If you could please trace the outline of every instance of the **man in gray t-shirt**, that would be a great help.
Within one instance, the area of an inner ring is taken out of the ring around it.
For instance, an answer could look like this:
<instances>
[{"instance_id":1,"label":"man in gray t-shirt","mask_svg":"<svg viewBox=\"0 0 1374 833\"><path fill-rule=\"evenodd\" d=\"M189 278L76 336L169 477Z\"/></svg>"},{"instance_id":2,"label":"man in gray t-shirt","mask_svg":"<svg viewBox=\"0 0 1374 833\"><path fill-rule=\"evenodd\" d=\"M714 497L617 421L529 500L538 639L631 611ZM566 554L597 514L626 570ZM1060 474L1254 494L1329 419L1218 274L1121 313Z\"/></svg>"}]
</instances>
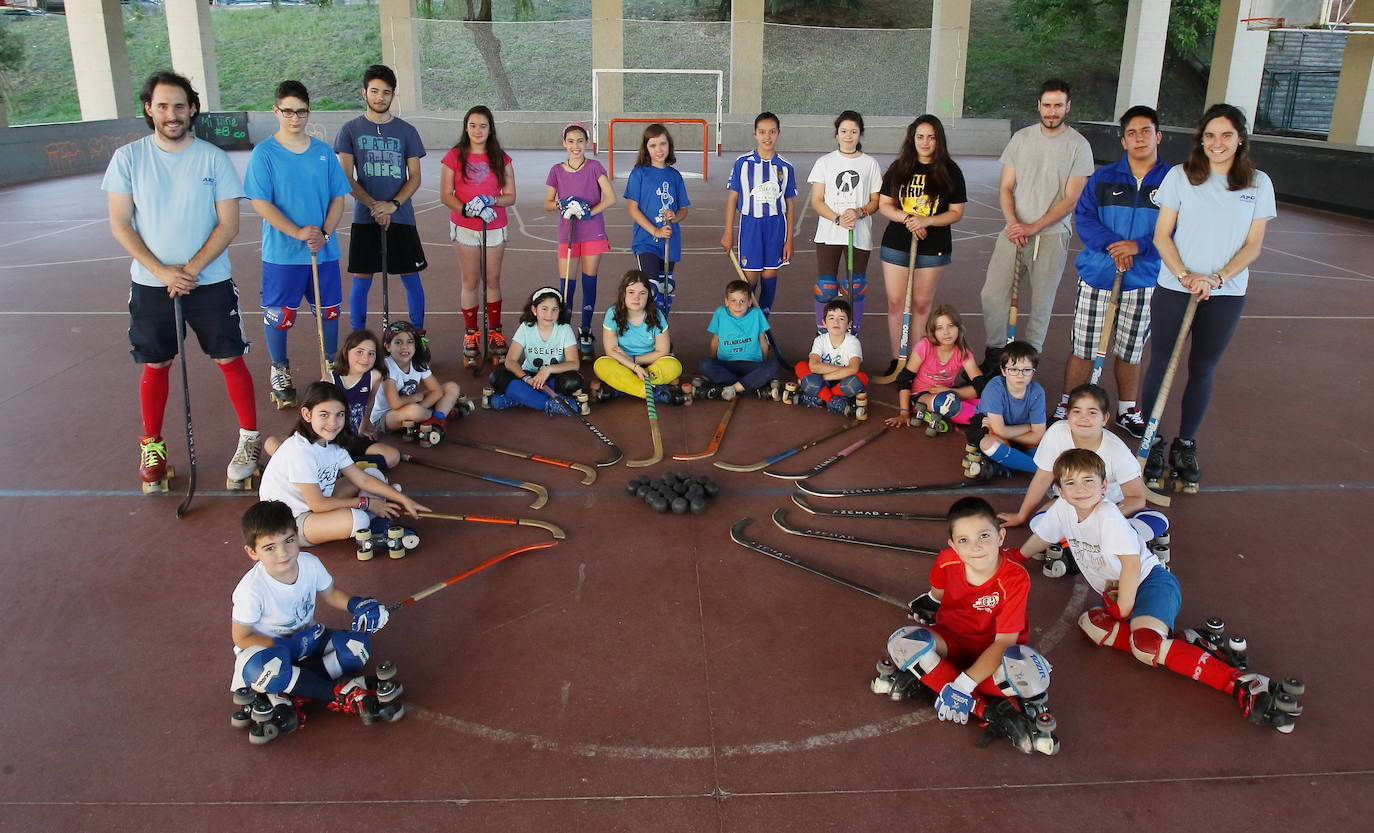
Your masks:
<instances>
[{"instance_id":1,"label":"man in gray t-shirt","mask_svg":"<svg viewBox=\"0 0 1374 833\"><path fill-rule=\"evenodd\" d=\"M1071 107L1068 83L1053 78L1043 84L1038 102L1039 122L1014 133L1000 159L999 203L1007 226L995 243L981 295L987 347L983 364L985 374L998 370L1000 348L1016 336L1015 309L1023 305L1018 298L1028 289L1017 277L1023 272L1029 280L1031 296L1030 315L1023 340L1040 350L1045 339L1055 294L1067 260L1072 214L1083 186L1094 169L1091 149L1085 138L1064 121Z\"/></svg>"}]
</instances>

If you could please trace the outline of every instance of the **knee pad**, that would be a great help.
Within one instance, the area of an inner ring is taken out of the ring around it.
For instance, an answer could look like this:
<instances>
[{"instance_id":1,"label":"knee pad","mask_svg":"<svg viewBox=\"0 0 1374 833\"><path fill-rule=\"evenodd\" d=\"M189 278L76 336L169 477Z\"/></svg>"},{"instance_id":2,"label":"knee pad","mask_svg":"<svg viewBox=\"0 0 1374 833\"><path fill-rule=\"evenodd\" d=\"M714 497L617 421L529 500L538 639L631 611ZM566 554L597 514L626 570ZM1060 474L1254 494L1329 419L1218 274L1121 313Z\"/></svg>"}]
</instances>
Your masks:
<instances>
[{"instance_id":1,"label":"knee pad","mask_svg":"<svg viewBox=\"0 0 1374 833\"><path fill-rule=\"evenodd\" d=\"M959 413L962 402L959 396L952 391L944 391L933 396L931 400L931 410L947 418L951 418Z\"/></svg>"},{"instance_id":2,"label":"knee pad","mask_svg":"<svg viewBox=\"0 0 1374 833\"><path fill-rule=\"evenodd\" d=\"M1127 627L1126 623L1119 620L1100 607L1095 607L1086 611L1079 617L1078 624L1080 628L1094 644L1101 646L1115 644L1121 629Z\"/></svg>"},{"instance_id":3,"label":"knee pad","mask_svg":"<svg viewBox=\"0 0 1374 833\"><path fill-rule=\"evenodd\" d=\"M817 279L814 288L814 293L816 301L820 303L827 303L837 297L839 293L839 287L837 279L835 275L820 275Z\"/></svg>"},{"instance_id":4,"label":"knee pad","mask_svg":"<svg viewBox=\"0 0 1374 833\"><path fill-rule=\"evenodd\" d=\"M817 395L825 385L823 378L819 374L809 373L798 380L798 384L802 393L810 395Z\"/></svg>"},{"instance_id":5,"label":"knee pad","mask_svg":"<svg viewBox=\"0 0 1374 833\"><path fill-rule=\"evenodd\" d=\"M1004 649L1000 665L995 669L993 677L1000 690L1007 695L1028 699L1045 693L1048 688L1052 667L1049 661L1028 645L1016 644Z\"/></svg>"},{"instance_id":6,"label":"knee pad","mask_svg":"<svg viewBox=\"0 0 1374 833\"><path fill-rule=\"evenodd\" d=\"M1131 632L1131 652L1138 660L1152 667L1161 663L1160 652L1165 636L1149 628L1139 628Z\"/></svg>"},{"instance_id":7,"label":"knee pad","mask_svg":"<svg viewBox=\"0 0 1374 833\"><path fill-rule=\"evenodd\" d=\"M333 321L339 319L341 306L337 304L325 307L322 309L324 321Z\"/></svg>"},{"instance_id":8,"label":"knee pad","mask_svg":"<svg viewBox=\"0 0 1374 833\"><path fill-rule=\"evenodd\" d=\"M851 289L853 297L858 298L865 298L868 285L866 274L862 272L853 272L851 278Z\"/></svg>"},{"instance_id":9,"label":"knee pad","mask_svg":"<svg viewBox=\"0 0 1374 833\"><path fill-rule=\"evenodd\" d=\"M236 663L241 681L247 686L260 693L281 693L293 687L300 670L292 664L289 650L284 646L263 647L255 646L241 652Z\"/></svg>"},{"instance_id":10,"label":"knee pad","mask_svg":"<svg viewBox=\"0 0 1374 833\"><path fill-rule=\"evenodd\" d=\"M566 396L571 395L583 388L583 381L581 375L575 372L556 374L553 378L553 386L556 393Z\"/></svg>"},{"instance_id":11,"label":"knee pad","mask_svg":"<svg viewBox=\"0 0 1374 833\"><path fill-rule=\"evenodd\" d=\"M350 676L361 672L370 658L370 641L367 633L353 631L332 631L328 637L323 658L325 669L334 680L342 676Z\"/></svg>"},{"instance_id":12,"label":"knee pad","mask_svg":"<svg viewBox=\"0 0 1374 833\"><path fill-rule=\"evenodd\" d=\"M656 293L660 297L665 297L672 296L675 291L675 279L670 273L666 276L657 276L651 279L651 283Z\"/></svg>"},{"instance_id":13,"label":"knee pad","mask_svg":"<svg viewBox=\"0 0 1374 833\"><path fill-rule=\"evenodd\" d=\"M899 668L912 673L919 678L933 669L942 661L935 649L936 645L935 635L925 627L905 626L895 631L889 638L887 644L888 652L894 664Z\"/></svg>"},{"instance_id":14,"label":"knee pad","mask_svg":"<svg viewBox=\"0 0 1374 833\"><path fill-rule=\"evenodd\" d=\"M1145 509L1134 514L1128 519L1142 541L1149 541L1166 534L1169 528L1169 522L1166 516L1155 510Z\"/></svg>"},{"instance_id":15,"label":"knee pad","mask_svg":"<svg viewBox=\"0 0 1374 833\"><path fill-rule=\"evenodd\" d=\"M297 311L290 308L274 306L264 307L264 320L267 326L280 330L290 330L294 325Z\"/></svg>"}]
</instances>

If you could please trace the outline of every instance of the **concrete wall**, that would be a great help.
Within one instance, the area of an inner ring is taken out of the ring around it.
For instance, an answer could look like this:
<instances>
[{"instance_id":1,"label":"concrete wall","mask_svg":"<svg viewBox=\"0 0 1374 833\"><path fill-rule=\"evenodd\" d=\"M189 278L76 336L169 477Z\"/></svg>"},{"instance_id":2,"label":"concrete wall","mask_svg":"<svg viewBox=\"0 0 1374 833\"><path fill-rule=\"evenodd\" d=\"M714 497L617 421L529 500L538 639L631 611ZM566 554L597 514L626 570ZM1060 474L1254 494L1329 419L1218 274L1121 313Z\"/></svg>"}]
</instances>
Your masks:
<instances>
[{"instance_id":1,"label":"concrete wall","mask_svg":"<svg viewBox=\"0 0 1374 833\"><path fill-rule=\"evenodd\" d=\"M4 128L0 133L0 186L54 177L102 171L106 168L115 149L148 134L149 130L141 118L130 118Z\"/></svg>"}]
</instances>

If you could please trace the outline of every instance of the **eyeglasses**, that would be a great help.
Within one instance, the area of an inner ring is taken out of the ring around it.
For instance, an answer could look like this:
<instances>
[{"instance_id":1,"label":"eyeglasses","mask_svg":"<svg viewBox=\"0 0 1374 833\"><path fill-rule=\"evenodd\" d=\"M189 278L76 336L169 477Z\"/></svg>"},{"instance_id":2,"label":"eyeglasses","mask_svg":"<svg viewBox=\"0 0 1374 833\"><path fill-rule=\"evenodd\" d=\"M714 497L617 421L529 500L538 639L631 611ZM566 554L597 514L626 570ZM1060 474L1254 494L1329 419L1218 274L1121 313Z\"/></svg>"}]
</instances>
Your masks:
<instances>
[{"instance_id":1,"label":"eyeglasses","mask_svg":"<svg viewBox=\"0 0 1374 833\"><path fill-rule=\"evenodd\" d=\"M299 109L291 109L276 107L277 112L286 118L308 118L311 111L309 108Z\"/></svg>"},{"instance_id":2,"label":"eyeglasses","mask_svg":"<svg viewBox=\"0 0 1374 833\"><path fill-rule=\"evenodd\" d=\"M1036 368L1030 367L1014 368L1008 367L1003 369L1003 375L1026 376L1033 374Z\"/></svg>"}]
</instances>

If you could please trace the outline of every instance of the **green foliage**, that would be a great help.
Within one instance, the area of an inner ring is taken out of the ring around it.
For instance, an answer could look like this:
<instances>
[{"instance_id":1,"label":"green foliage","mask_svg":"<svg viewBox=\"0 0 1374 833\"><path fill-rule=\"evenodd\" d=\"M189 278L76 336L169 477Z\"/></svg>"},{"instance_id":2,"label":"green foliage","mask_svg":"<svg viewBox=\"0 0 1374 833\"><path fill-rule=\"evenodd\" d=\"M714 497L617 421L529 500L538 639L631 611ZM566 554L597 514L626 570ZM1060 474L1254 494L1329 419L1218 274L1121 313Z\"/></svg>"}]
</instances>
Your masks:
<instances>
[{"instance_id":1,"label":"green foliage","mask_svg":"<svg viewBox=\"0 0 1374 833\"><path fill-rule=\"evenodd\" d=\"M1042 46L1061 44L1067 35L1071 35L1075 43L1092 49L1119 48L1123 37L1128 0L1011 0L1007 12L1010 22L1036 44ZM1172 0L1168 38L1170 48L1180 55L1190 53L1214 33L1219 10L1219 0Z\"/></svg>"}]
</instances>

